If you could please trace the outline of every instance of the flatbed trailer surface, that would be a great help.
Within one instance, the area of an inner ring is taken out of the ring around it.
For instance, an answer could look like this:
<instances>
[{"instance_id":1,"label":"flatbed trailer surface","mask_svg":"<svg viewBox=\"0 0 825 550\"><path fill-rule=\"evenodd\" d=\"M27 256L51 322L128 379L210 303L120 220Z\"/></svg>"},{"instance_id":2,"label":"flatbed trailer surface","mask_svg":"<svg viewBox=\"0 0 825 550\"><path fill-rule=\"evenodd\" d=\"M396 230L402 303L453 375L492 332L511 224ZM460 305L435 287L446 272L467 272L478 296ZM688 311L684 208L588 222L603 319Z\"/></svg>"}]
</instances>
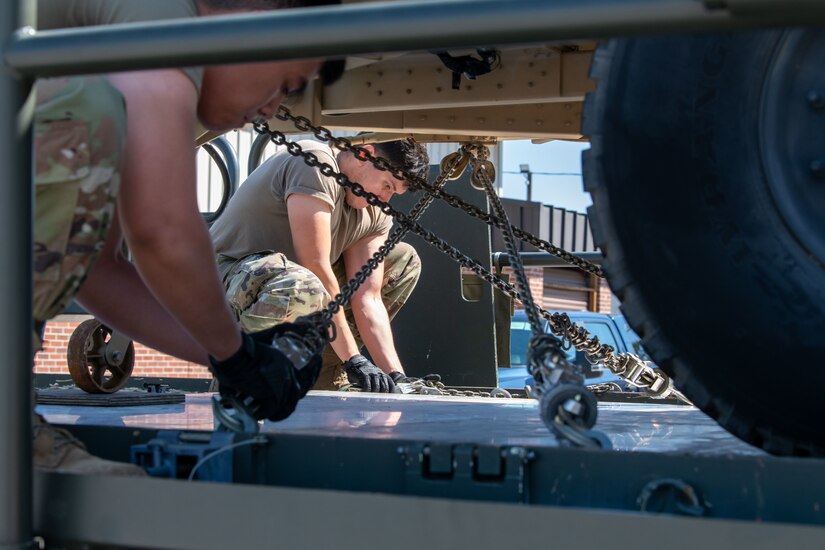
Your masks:
<instances>
[{"instance_id":1,"label":"flatbed trailer surface","mask_svg":"<svg viewBox=\"0 0 825 550\"><path fill-rule=\"evenodd\" d=\"M188 394L182 404L118 407L39 405L38 409L50 422L67 427L97 455L122 461L141 455L144 465L174 479L98 477L35 473L35 531L49 541L79 541L91 547L164 548L237 548L248 547L327 548L374 547L379 540L392 541L392 548L518 548L549 542L592 548L603 545L619 548L822 548L825 543L825 460L773 457L736 439L693 406L601 402L597 427L611 442L613 450L562 447L542 422L536 400L330 392L310 392L291 417L280 423L265 422L256 436L214 430L210 394ZM187 480L196 462L206 457L192 481Z\"/></svg>"},{"instance_id":2,"label":"flatbed trailer surface","mask_svg":"<svg viewBox=\"0 0 825 550\"><path fill-rule=\"evenodd\" d=\"M305 435L341 438L374 439L505 446L558 447L558 442L541 420L537 401L533 399L497 399L473 397L379 394L368 394L352 392L312 391L299 405L295 413L281 423L264 422L260 433L276 435ZM706 455L768 456L764 452L738 440L693 406L623 403L600 403L597 428L609 438L616 451L677 452ZM213 430L214 426L210 394L187 394L185 404L107 407L38 405L38 409L50 422L86 426L122 426L134 428L176 430Z\"/></svg>"}]
</instances>

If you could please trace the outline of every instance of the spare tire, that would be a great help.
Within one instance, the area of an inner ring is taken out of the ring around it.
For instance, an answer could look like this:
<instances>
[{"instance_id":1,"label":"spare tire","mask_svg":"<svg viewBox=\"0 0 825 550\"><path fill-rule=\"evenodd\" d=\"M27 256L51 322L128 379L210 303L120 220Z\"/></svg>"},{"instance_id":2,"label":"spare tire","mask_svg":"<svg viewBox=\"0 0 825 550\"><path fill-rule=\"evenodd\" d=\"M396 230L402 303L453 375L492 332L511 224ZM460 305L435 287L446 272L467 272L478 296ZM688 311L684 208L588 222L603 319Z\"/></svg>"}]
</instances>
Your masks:
<instances>
[{"instance_id":1,"label":"spare tire","mask_svg":"<svg viewBox=\"0 0 825 550\"><path fill-rule=\"evenodd\" d=\"M820 424L825 412L821 391L825 385L825 114L825 30L809 29L690 35L615 41L603 45L595 52L591 75L598 87L585 101L584 130L592 144L583 157L585 189L592 194L591 221L596 241L605 256L604 271L626 317L657 364L674 377L676 387L727 430L746 441L776 454L825 456L825 433Z\"/></svg>"}]
</instances>

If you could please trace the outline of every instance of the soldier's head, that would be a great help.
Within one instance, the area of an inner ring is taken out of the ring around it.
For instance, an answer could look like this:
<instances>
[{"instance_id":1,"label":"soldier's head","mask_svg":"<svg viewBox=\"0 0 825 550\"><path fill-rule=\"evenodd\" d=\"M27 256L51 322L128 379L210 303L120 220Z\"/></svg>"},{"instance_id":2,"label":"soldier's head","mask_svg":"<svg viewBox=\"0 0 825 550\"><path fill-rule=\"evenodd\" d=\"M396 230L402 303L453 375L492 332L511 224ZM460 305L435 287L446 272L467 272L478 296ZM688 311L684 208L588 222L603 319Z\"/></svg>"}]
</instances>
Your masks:
<instances>
[{"instance_id":1,"label":"soldier's head","mask_svg":"<svg viewBox=\"0 0 825 550\"><path fill-rule=\"evenodd\" d=\"M361 160L351 153L345 151L339 155L339 163L341 170L349 179L362 185L366 191L373 193L383 201L387 203L394 194L402 194L408 190L418 188L414 181L409 182L395 177L389 172L378 169L374 164L367 160ZM365 145L361 146L374 156L386 158L392 166L399 168L416 177L426 180L429 168L429 158L425 147L412 139L403 139L394 141ZM346 201L349 206L359 209L367 207L366 199L354 195L348 188L346 194Z\"/></svg>"},{"instance_id":2,"label":"soldier's head","mask_svg":"<svg viewBox=\"0 0 825 550\"><path fill-rule=\"evenodd\" d=\"M249 122L261 118L271 118L279 105L288 97L300 97L309 82L317 75L323 84L330 84L339 78L344 68L344 59L328 60L314 58L289 61L277 61L205 66L197 112L200 122L207 128L214 130L226 130L238 128ZM342 0L197 0L200 16L221 15L299 7L306 7L339 4Z\"/></svg>"}]
</instances>

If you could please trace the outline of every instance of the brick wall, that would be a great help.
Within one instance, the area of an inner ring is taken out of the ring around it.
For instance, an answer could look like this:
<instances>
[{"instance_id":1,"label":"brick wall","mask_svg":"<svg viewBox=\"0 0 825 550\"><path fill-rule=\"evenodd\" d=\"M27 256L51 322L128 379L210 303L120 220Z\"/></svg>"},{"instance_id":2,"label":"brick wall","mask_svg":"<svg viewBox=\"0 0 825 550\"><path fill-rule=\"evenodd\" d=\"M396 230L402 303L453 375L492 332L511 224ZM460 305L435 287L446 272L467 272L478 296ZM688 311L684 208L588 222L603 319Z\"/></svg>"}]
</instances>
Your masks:
<instances>
[{"instance_id":1,"label":"brick wall","mask_svg":"<svg viewBox=\"0 0 825 550\"><path fill-rule=\"evenodd\" d=\"M68 376L68 369L66 359L66 351L69 339L75 328L82 322L91 317L82 315L61 315L46 324L44 343L43 349L35 355L34 372L38 374L64 374ZM186 378L212 378L206 367L184 361L161 353L145 346L135 343L135 364L132 376L137 377Z\"/></svg>"},{"instance_id":2,"label":"brick wall","mask_svg":"<svg viewBox=\"0 0 825 550\"><path fill-rule=\"evenodd\" d=\"M601 279L599 283L598 296L597 312L602 313L611 313L612 305L612 296L611 291L607 282L605 279Z\"/></svg>"},{"instance_id":3,"label":"brick wall","mask_svg":"<svg viewBox=\"0 0 825 550\"><path fill-rule=\"evenodd\" d=\"M543 301L544 287L544 276L542 267L525 267L525 273L529 281L532 294L535 301L540 307L544 307ZM612 313L612 294L606 279L600 279L596 303L596 312L601 313ZM503 274L510 277L508 282L517 286L514 276L510 267L503 268ZM521 302L516 302L515 309L522 309Z\"/></svg>"}]
</instances>

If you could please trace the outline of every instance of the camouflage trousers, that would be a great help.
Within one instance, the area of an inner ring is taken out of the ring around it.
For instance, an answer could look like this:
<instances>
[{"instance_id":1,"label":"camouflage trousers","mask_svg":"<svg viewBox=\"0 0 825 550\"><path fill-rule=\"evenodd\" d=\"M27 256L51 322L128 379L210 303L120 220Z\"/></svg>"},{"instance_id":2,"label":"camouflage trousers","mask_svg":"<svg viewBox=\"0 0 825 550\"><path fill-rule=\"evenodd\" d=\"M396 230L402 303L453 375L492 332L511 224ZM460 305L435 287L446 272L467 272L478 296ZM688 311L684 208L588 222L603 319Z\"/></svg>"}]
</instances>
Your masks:
<instances>
[{"instance_id":1,"label":"camouflage trousers","mask_svg":"<svg viewBox=\"0 0 825 550\"><path fill-rule=\"evenodd\" d=\"M248 332L255 332L323 309L332 300L319 279L309 270L287 259L283 254L264 252L251 255L239 260L219 256L219 271L223 272L227 298L243 329ZM384 261L384 271L381 294L390 319L394 317L410 296L420 276L421 264L417 253L413 247L405 243L399 243ZM329 345L323 353L323 368L314 389L336 390L348 383L346 375L341 367L342 363ZM343 308L349 325L360 349L363 344L349 304ZM347 282L344 263L341 259L332 266L340 286Z\"/></svg>"},{"instance_id":2,"label":"camouflage trousers","mask_svg":"<svg viewBox=\"0 0 825 550\"><path fill-rule=\"evenodd\" d=\"M35 173L35 212L33 286L33 313L36 322L43 322L61 312L73 299L102 247L113 217L119 182L120 161L126 130L126 113L123 96L103 77L73 77L38 81L36 85L37 98L34 129Z\"/></svg>"}]
</instances>

